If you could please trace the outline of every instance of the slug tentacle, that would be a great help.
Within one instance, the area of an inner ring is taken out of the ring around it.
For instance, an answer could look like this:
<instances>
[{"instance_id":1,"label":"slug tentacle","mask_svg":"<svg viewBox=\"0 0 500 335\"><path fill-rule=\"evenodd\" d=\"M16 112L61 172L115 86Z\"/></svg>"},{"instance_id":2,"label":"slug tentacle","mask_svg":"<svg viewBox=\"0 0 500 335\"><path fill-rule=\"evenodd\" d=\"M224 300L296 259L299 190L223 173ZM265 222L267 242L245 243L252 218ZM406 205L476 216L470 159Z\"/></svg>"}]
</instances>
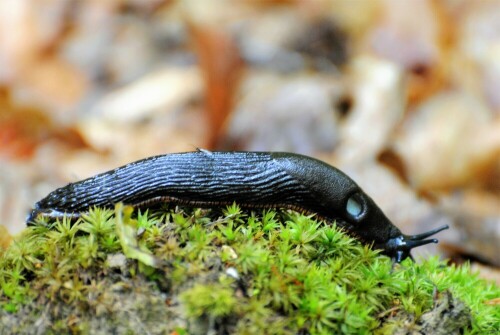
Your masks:
<instances>
[{"instance_id":1,"label":"slug tentacle","mask_svg":"<svg viewBox=\"0 0 500 335\"><path fill-rule=\"evenodd\" d=\"M422 240L426 238L436 234L440 232L449 228L449 226L447 225L443 225L443 226L436 228L427 232L415 235L404 236L409 240L416 241ZM432 242L435 243L437 242Z\"/></svg>"},{"instance_id":2,"label":"slug tentacle","mask_svg":"<svg viewBox=\"0 0 500 335\"><path fill-rule=\"evenodd\" d=\"M118 202L138 206L147 206L163 202L205 207L217 207L237 202L241 207L256 208L279 207L293 209L308 213L314 213L328 221L336 221L338 226L364 243L372 244L397 262L409 257L412 248L431 243L437 243L435 239L424 239L448 227L443 227L418 235L404 235L385 215L370 197L351 179L341 171L323 162L310 157L289 153L247 152L214 152L198 149L199 151L150 157L57 189L36 203L27 221L30 225L38 216L57 217L64 215L75 218L92 207L96 206L112 208Z\"/></svg>"},{"instance_id":3,"label":"slug tentacle","mask_svg":"<svg viewBox=\"0 0 500 335\"><path fill-rule=\"evenodd\" d=\"M393 258L395 262L399 263L406 258L411 256L410 252L413 248L421 246L432 243L438 243L438 239L429 239L425 240L425 238L433 235L450 227L447 225L445 225L432 230L421 234L413 235L406 235L402 234L399 236L389 239L385 245L380 246L385 252L387 254Z\"/></svg>"}]
</instances>

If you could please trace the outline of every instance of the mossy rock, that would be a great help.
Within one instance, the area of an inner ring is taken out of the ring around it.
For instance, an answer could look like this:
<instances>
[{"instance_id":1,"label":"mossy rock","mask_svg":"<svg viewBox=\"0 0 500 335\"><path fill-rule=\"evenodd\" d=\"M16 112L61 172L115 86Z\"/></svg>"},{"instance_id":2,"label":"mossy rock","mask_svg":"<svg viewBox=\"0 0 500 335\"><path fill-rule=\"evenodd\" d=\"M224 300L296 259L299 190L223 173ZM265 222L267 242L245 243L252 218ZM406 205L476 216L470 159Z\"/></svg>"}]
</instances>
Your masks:
<instances>
[{"instance_id":1,"label":"mossy rock","mask_svg":"<svg viewBox=\"0 0 500 335\"><path fill-rule=\"evenodd\" d=\"M0 334L137 334L418 334L492 334L500 332L500 306L494 303L500 296L500 288L471 274L468 266L454 267L433 258L418 264L408 260L396 266L386 257L340 232L335 227L291 211L242 212L237 205L231 206L222 211L194 209L158 209L153 212L133 213L132 209L118 205L115 212L96 208L74 223L65 219L51 222L42 220L30 227L8 248L0 252Z\"/></svg>"}]
</instances>

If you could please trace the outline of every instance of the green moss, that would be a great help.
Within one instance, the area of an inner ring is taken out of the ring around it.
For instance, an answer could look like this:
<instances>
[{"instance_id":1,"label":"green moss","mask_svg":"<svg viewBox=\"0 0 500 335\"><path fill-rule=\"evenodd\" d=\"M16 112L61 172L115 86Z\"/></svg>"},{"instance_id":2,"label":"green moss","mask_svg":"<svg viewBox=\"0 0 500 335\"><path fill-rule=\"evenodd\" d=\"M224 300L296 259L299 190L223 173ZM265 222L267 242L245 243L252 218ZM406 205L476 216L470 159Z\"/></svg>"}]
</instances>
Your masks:
<instances>
[{"instance_id":1,"label":"green moss","mask_svg":"<svg viewBox=\"0 0 500 335\"><path fill-rule=\"evenodd\" d=\"M96 208L74 223L66 219L53 221L40 220L36 225L28 228L8 249L0 251L0 323L11 333L33 333L40 329L47 333L173 333L206 334L210 329L216 333L255 334L296 334L300 332L314 334L388 334L443 330L449 333L461 331L466 334L496 333L500 328L500 307L487 303L500 296L500 288L477 278L467 266L454 267L433 258L418 264L407 261L393 268L390 260L345 235L335 228L298 213L267 210L259 212L244 212L234 204L221 212L199 209L166 209L134 213L131 208L118 205L115 212Z\"/></svg>"},{"instance_id":2,"label":"green moss","mask_svg":"<svg viewBox=\"0 0 500 335\"><path fill-rule=\"evenodd\" d=\"M233 312L237 302L234 296L234 291L231 286L223 283L198 284L186 290L180 295L180 299L186 307L188 317L197 318L204 316L207 316L212 318L216 318L230 315Z\"/></svg>"}]
</instances>

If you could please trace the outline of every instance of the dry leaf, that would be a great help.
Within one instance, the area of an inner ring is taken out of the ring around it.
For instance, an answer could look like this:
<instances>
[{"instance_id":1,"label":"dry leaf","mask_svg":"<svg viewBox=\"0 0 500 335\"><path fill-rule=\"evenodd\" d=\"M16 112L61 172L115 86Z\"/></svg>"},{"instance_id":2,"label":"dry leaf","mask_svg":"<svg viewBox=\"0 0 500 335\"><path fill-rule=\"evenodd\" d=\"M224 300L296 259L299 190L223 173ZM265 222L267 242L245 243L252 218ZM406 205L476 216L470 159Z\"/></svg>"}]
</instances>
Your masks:
<instances>
[{"instance_id":1,"label":"dry leaf","mask_svg":"<svg viewBox=\"0 0 500 335\"><path fill-rule=\"evenodd\" d=\"M494 119L493 113L477 100L463 92L451 92L441 94L434 97L414 111L406 121L396 141L396 150L403 159L407 168L409 180L416 189L428 191L451 188L465 185L472 182L481 180L487 171L493 168L500 158L500 118Z\"/></svg>"},{"instance_id":2,"label":"dry leaf","mask_svg":"<svg viewBox=\"0 0 500 335\"><path fill-rule=\"evenodd\" d=\"M239 52L234 40L227 32L208 26L200 26L192 22L190 22L190 29L197 53L205 84L206 113L209 129L209 137L207 140L207 149L215 149L221 138L224 131L223 127L229 114L233 110L234 97L237 90L243 67L243 63L240 57Z\"/></svg>"},{"instance_id":3,"label":"dry leaf","mask_svg":"<svg viewBox=\"0 0 500 335\"><path fill-rule=\"evenodd\" d=\"M341 139L340 146L336 152L336 158L343 162L351 164L374 160L381 151L388 145L394 130L398 124L404 112L403 75L400 67L392 63L379 58L371 57L360 57L352 61L350 72L351 85L352 89L351 96L353 107L345 119L345 123L341 128Z\"/></svg>"}]
</instances>

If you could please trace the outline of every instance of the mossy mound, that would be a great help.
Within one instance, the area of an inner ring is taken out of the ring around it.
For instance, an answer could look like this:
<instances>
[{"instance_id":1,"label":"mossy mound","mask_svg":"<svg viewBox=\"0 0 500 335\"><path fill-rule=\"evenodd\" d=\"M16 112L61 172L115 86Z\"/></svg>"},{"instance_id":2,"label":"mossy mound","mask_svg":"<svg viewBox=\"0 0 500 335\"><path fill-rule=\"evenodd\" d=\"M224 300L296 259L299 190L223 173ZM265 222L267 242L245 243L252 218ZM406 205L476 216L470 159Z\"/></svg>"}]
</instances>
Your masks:
<instances>
[{"instance_id":1,"label":"mossy mound","mask_svg":"<svg viewBox=\"0 0 500 335\"><path fill-rule=\"evenodd\" d=\"M492 334L500 331L500 307L494 303L500 295L500 288L482 281L466 267L448 266L434 258L418 264L407 261L393 268L390 259L348 237L334 227L291 211L242 212L237 205L230 206L222 212L197 209L175 209L133 214L132 209L118 205L115 212L96 208L76 222L65 220L51 222L41 221L26 230L9 248L0 252L0 334L38 334L42 333L125 334L143 333L154 334L414 334L436 333L457 334Z\"/></svg>"}]
</instances>

